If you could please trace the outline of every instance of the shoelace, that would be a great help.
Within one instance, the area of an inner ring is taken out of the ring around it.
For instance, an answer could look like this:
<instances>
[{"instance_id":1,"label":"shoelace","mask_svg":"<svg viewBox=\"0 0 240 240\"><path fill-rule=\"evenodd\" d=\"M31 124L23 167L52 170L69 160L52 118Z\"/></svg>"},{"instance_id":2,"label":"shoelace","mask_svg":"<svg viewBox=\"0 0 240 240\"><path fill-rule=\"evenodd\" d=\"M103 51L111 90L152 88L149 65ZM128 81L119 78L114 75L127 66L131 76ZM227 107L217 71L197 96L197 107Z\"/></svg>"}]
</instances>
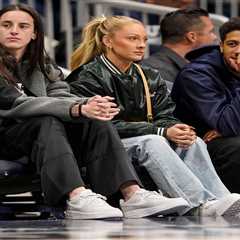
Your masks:
<instances>
[{"instance_id":1,"label":"shoelace","mask_svg":"<svg viewBox=\"0 0 240 240\"><path fill-rule=\"evenodd\" d=\"M87 195L83 196L82 195L83 198L88 197L94 197L102 199L105 201L108 199L104 196L103 195L92 192ZM79 196L81 197L81 195Z\"/></svg>"},{"instance_id":2,"label":"shoelace","mask_svg":"<svg viewBox=\"0 0 240 240\"><path fill-rule=\"evenodd\" d=\"M147 198L148 197L159 196L160 194L158 192L154 191L148 191L144 190L146 191L142 192L142 196L143 195Z\"/></svg>"}]
</instances>

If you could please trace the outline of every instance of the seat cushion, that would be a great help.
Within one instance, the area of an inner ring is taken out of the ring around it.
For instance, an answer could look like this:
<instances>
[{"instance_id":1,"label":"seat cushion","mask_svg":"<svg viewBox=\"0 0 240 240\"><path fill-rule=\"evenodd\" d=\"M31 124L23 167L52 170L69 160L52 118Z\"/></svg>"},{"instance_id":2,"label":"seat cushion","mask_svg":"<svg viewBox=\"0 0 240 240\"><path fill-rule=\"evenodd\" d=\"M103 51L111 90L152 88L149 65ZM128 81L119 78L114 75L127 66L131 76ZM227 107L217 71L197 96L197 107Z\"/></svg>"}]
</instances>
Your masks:
<instances>
[{"instance_id":1,"label":"seat cushion","mask_svg":"<svg viewBox=\"0 0 240 240\"><path fill-rule=\"evenodd\" d=\"M30 171L30 169L26 166L28 165L21 163L24 161L13 161L0 159L0 178L2 178L10 176L15 176L22 175Z\"/></svg>"},{"instance_id":2,"label":"seat cushion","mask_svg":"<svg viewBox=\"0 0 240 240\"><path fill-rule=\"evenodd\" d=\"M22 159L19 159L19 161L15 161L5 160L0 159L0 196L6 194L13 194L32 191L38 191L41 189L40 178L32 168L26 164L23 163Z\"/></svg>"}]
</instances>

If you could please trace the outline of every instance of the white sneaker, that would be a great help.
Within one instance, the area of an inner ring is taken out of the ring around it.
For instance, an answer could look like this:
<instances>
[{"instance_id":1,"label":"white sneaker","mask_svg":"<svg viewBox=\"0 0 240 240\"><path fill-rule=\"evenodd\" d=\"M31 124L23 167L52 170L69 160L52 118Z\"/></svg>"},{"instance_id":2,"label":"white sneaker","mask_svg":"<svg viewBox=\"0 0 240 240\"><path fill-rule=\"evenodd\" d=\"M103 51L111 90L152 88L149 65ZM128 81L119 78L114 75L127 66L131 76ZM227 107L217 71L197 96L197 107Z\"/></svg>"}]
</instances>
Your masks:
<instances>
[{"instance_id":1,"label":"white sneaker","mask_svg":"<svg viewBox=\"0 0 240 240\"><path fill-rule=\"evenodd\" d=\"M68 219L98 219L115 218L119 218L123 217L123 215L120 209L112 207L106 202L106 198L104 196L95 193L90 190L84 190L79 194L71 199L72 200L67 201L67 209L65 213L65 217Z\"/></svg>"},{"instance_id":2,"label":"white sneaker","mask_svg":"<svg viewBox=\"0 0 240 240\"><path fill-rule=\"evenodd\" d=\"M209 201L200 206L199 211L199 215L202 216L234 216L240 213L240 194L232 193L234 194L230 194L225 197L221 198L221 199Z\"/></svg>"},{"instance_id":3,"label":"white sneaker","mask_svg":"<svg viewBox=\"0 0 240 240\"><path fill-rule=\"evenodd\" d=\"M123 212L124 217L129 218L139 218L152 216L165 215L180 212L187 208L189 208L189 205L187 201L182 198L169 198L165 197L158 193L154 191L148 191L143 189L139 189L128 201L120 200L120 206Z\"/></svg>"}]
</instances>

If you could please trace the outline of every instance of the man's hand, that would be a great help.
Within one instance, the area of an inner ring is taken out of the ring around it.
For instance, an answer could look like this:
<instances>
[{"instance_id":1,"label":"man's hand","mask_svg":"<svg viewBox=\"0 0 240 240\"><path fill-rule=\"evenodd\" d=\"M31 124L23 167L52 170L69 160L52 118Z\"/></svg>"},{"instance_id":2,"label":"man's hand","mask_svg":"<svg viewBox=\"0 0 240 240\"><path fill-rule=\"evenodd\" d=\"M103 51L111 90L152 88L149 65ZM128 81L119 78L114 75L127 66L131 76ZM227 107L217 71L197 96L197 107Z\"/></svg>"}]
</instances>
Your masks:
<instances>
[{"instance_id":1,"label":"man's hand","mask_svg":"<svg viewBox=\"0 0 240 240\"><path fill-rule=\"evenodd\" d=\"M235 58L229 58L228 61L229 64L233 70L239 73L240 71L240 55L239 55Z\"/></svg>"},{"instance_id":2,"label":"man's hand","mask_svg":"<svg viewBox=\"0 0 240 240\"><path fill-rule=\"evenodd\" d=\"M82 105L81 110L81 114L85 116L86 117L94 119L106 121L111 120L114 116L118 114L120 110L114 102L111 102L115 99L113 98L108 96L102 97L98 95L96 95L88 100L87 104Z\"/></svg>"},{"instance_id":3,"label":"man's hand","mask_svg":"<svg viewBox=\"0 0 240 240\"><path fill-rule=\"evenodd\" d=\"M177 144L177 146L183 148L187 148L193 144L196 140L196 134L193 127L190 126L185 124L176 124L171 127L168 128L167 131L166 135L167 139L168 139Z\"/></svg>"},{"instance_id":4,"label":"man's hand","mask_svg":"<svg viewBox=\"0 0 240 240\"><path fill-rule=\"evenodd\" d=\"M206 143L209 142L214 139L218 137L221 137L221 134L216 130L212 130L208 131L204 136L203 139Z\"/></svg>"}]
</instances>

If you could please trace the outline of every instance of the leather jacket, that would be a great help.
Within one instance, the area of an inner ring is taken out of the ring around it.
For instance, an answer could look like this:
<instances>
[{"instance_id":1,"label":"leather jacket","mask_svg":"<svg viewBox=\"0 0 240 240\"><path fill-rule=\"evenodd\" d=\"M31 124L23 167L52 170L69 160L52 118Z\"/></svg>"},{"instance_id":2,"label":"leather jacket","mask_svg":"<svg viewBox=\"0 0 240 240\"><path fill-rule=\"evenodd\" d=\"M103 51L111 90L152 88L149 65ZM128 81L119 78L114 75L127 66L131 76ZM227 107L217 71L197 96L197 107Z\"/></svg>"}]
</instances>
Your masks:
<instances>
[{"instance_id":1,"label":"leather jacket","mask_svg":"<svg viewBox=\"0 0 240 240\"><path fill-rule=\"evenodd\" d=\"M100 56L98 56L92 61L74 70L66 79L70 84L72 93L73 93L81 97L90 97L95 95L108 96L114 97L114 100L120 109L120 113L112 120L119 133L121 138L131 137L149 134L158 134L160 128L162 129L173 125L180 122L180 121L173 116L173 112L175 105L169 96L165 82L161 77L159 72L143 65L142 68L148 81L151 97L153 116L153 122L149 123L147 120L147 111L144 87L141 77L137 70L136 66L132 65L127 73L114 73L104 63Z\"/></svg>"}]
</instances>

